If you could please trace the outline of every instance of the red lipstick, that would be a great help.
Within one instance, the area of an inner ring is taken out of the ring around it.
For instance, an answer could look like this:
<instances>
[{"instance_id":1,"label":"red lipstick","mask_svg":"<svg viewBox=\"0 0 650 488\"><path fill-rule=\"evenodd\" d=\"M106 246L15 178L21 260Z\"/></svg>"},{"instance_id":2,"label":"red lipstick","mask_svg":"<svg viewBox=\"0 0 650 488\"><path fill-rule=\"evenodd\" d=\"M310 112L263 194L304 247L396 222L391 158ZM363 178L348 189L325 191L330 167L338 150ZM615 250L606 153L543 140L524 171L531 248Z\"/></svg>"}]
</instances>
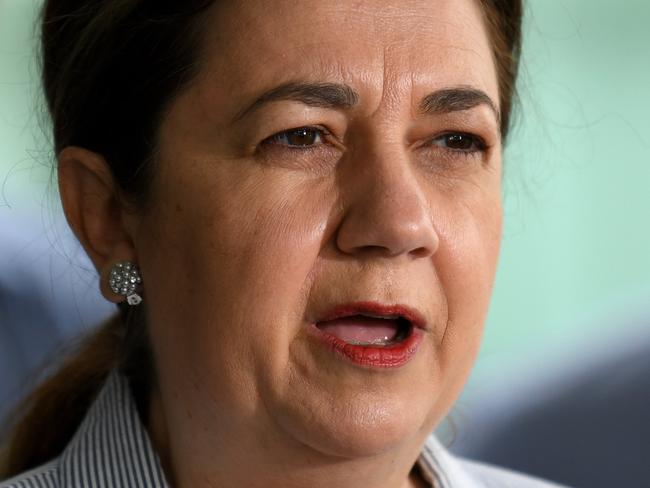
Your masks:
<instances>
[{"instance_id":1,"label":"red lipstick","mask_svg":"<svg viewBox=\"0 0 650 488\"><path fill-rule=\"evenodd\" d=\"M385 305L375 302L355 302L336 307L310 327L310 332L326 346L337 355L358 365L370 368L396 368L402 366L411 360L417 352L422 341L426 322L418 311L403 305ZM318 326L335 320L345 318L345 322L355 327L355 316L361 323L363 316L378 319L389 319L392 323L399 322L401 328L407 329L397 333L398 340L379 345L374 343L359 344L344 340L336 335L327 332L327 327L322 330Z\"/></svg>"}]
</instances>

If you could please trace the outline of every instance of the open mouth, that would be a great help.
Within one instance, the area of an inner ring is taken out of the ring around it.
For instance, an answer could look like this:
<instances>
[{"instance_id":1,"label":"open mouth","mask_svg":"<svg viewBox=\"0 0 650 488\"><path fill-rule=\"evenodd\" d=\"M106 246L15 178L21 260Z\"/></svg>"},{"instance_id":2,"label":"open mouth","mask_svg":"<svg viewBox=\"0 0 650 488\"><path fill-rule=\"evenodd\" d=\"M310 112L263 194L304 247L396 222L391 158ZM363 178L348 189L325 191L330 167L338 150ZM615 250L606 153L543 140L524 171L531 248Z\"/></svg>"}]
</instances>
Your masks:
<instances>
[{"instance_id":1,"label":"open mouth","mask_svg":"<svg viewBox=\"0 0 650 488\"><path fill-rule=\"evenodd\" d=\"M407 318L397 315L384 316L368 314L356 314L316 323L316 327L324 333L334 337L348 344L363 347L384 348L393 346L404 342L413 332L413 324Z\"/></svg>"},{"instance_id":2,"label":"open mouth","mask_svg":"<svg viewBox=\"0 0 650 488\"><path fill-rule=\"evenodd\" d=\"M403 366L416 356L427 328L426 320L419 311L404 305L396 304L387 305L376 302L354 302L336 307L318 321L312 322L311 330L313 337L333 351L336 356L365 368L395 368Z\"/></svg>"}]
</instances>

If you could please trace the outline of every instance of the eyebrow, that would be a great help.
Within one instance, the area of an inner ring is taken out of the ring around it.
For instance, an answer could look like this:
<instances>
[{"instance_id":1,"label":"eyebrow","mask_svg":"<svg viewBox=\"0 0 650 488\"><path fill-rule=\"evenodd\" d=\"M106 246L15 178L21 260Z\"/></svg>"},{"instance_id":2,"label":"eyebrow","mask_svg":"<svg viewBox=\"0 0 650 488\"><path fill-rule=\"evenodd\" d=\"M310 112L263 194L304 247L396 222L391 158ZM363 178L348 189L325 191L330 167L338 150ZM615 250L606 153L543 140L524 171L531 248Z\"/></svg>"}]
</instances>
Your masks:
<instances>
[{"instance_id":1,"label":"eyebrow","mask_svg":"<svg viewBox=\"0 0 650 488\"><path fill-rule=\"evenodd\" d=\"M350 87L344 84L321 82L323 83L291 82L287 82L265 92L260 96L250 105L236 115L234 120L238 121L250 113L256 110L265 104L276 101L287 100L297 101L309 106L326 108L343 109L348 109L356 105L359 99L359 95Z\"/></svg>"},{"instance_id":2,"label":"eyebrow","mask_svg":"<svg viewBox=\"0 0 650 488\"><path fill-rule=\"evenodd\" d=\"M464 86L438 90L424 97L421 102L419 107L421 112L428 115L468 110L481 105L485 105L489 107L495 116L498 125L500 125L501 119L500 113L494 101L483 91L475 88Z\"/></svg>"},{"instance_id":3,"label":"eyebrow","mask_svg":"<svg viewBox=\"0 0 650 488\"><path fill-rule=\"evenodd\" d=\"M235 116L234 121L238 121L267 103L284 100L297 101L309 106L338 109L349 109L356 105L359 99L358 93L346 84L322 82L316 83L291 81L280 85L269 90L260 95L254 102L241 111ZM484 91L469 86L461 86L438 90L429 94L422 99L418 110L426 115L430 115L468 110L480 105L487 105L495 115L498 124L500 124L500 114L496 105Z\"/></svg>"}]
</instances>

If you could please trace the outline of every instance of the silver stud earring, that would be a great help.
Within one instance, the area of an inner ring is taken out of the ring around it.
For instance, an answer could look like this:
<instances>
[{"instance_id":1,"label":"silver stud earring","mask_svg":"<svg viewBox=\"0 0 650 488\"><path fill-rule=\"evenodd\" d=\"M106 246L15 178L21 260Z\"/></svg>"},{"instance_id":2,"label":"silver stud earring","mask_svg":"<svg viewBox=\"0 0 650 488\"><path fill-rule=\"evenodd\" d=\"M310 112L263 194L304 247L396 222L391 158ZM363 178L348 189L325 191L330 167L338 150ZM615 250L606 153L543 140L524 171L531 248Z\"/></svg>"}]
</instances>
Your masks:
<instances>
[{"instance_id":1,"label":"silver stud earring","mask_svg":"<svg viewBox=\"0 0 650 488\"><path fill-rule=\"evenodd\" d=\"M133 306L138 305L142 302L142 297L136 291L142 280L139 271L136 266L129 262L125 261L116 263L111 269L109 276L109 285L112 292L118 295L125 296L129 305Z\"/></svg>"}]
</instances>

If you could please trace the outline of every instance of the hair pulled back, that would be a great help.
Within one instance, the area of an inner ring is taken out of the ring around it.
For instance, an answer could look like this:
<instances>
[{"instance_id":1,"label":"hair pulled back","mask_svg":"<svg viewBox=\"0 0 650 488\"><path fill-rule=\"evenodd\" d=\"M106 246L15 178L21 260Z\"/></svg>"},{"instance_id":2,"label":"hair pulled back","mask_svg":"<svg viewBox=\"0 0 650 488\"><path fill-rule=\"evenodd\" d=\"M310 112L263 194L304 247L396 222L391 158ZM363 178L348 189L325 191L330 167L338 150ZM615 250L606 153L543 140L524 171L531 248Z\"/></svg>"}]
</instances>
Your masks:
<instances>
[{"instance_id":1,"label":"hair pulled back","mask_svg":"<svg viewBox=\"0 0 650 488\"><path fill-rule=\"evenodd\" d=\"M167 108L199 71L201 39L208 19L207 11L216 0L44 0L41 16L41 55L43 88L52 125L53 148L56 155L67 146L76 145L101 154L106 160L120 189L137 204L145 205L154 165L158 127ZM95 331L61 367L32 393L19 408L4 456L0 461L0 479L12 476L46 462L60 453L71 438L110 370L119 367L130 380L134 395L144 401L155 378L142 308L120 307L118 315ZM498 76L502 139L507 138L520 54L522 9L521 0L480 0L491 43Z\"/></svg>"}]
</instances>

